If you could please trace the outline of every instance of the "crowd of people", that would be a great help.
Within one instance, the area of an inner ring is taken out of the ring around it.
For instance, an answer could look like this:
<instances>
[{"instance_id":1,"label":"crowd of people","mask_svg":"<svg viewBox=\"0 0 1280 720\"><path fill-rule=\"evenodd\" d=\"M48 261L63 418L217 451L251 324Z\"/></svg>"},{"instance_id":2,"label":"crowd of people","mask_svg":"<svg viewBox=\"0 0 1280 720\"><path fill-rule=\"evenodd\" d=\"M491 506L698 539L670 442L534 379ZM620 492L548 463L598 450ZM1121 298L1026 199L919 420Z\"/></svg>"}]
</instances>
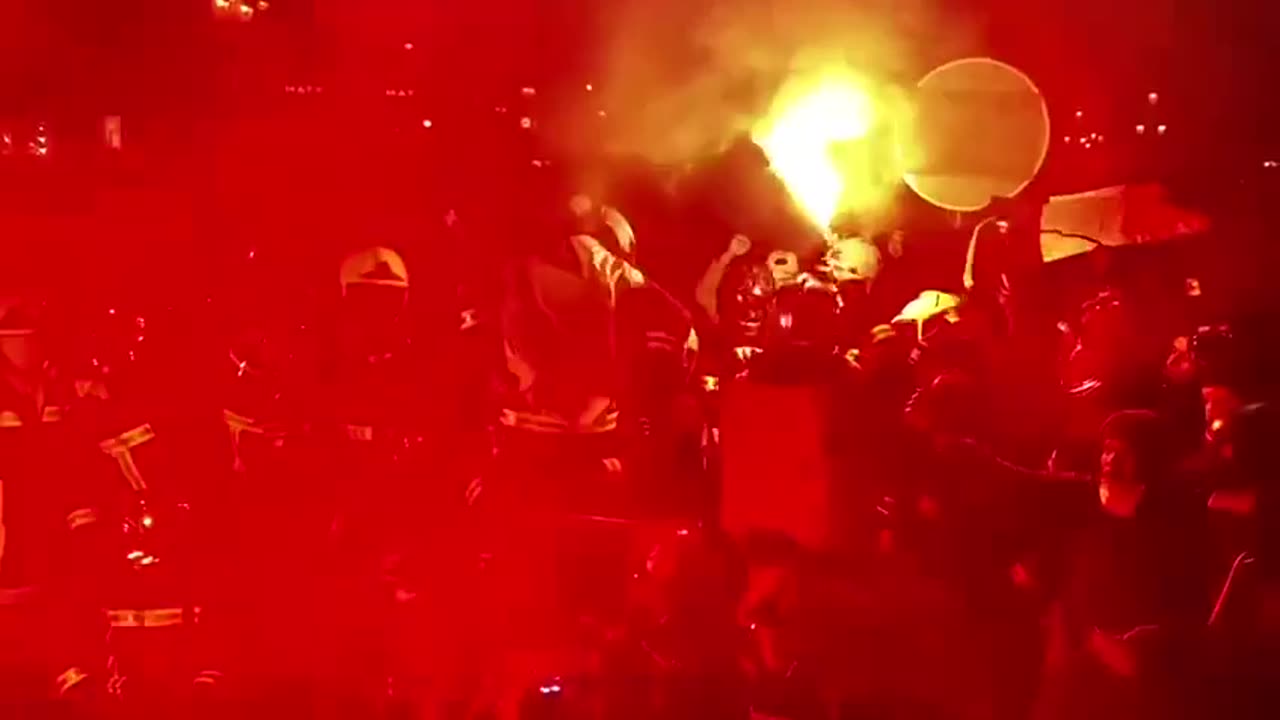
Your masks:
<instances>
[{"instance_id":1,"label":"crowd of people","mask_svg":"<svg viewBox=\"0 0 1280 720\"><path fill-rule=\"evenodd\" d=\"M334 303L316 318L256 308L206 332L114 307L92 323L59 322L60 298L0 291L0 706L6 717L641 718L1079 718L1264 717L1280 678L1271 447L1276 428L1265 367L1266 322L1247 317L1183 331L1122 288L1110 288L1065 317L1045 301L1037 237L1015 213L993 216L974 229L959 295L929 288L886 316L877 272L900 239L827 238L825 255L809 258L736 234L688 292L659 286L642 269L633 227L618 209L577 194L529 226L488 292L456 293L445 332L424 333L414 320L416 270L394 249L374 245L351 254L334 271ZM810 427L818 461L742 429ZM816 481L824 499L796 515L791 498Z\"/></svg>"}]
</instances>

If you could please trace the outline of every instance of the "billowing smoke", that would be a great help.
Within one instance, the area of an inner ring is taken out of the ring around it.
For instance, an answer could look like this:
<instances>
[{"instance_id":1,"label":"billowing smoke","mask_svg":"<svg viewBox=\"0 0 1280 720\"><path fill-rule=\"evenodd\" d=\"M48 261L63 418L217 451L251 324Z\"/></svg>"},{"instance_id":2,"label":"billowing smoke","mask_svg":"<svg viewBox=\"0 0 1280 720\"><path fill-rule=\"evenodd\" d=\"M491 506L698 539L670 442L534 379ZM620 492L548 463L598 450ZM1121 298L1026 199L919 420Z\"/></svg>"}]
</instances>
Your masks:
<instances>
[{"instance_id":1,"label":"billowing smoke","mask_svg":"<svg viewBox=\"0 0 1280 720\"><path fill-rule=\"evenodd\" d=\"M980 51L976 27L936 0L737 0L630 0L612 4L601 19L599 84L605 106L614 110L606 144L615 152L639 155L662 164L682 164L717 151L750 130L783 82L796 74L841 64L877 82L910 85L939 62Z\"/></svg>"}]
</instances>

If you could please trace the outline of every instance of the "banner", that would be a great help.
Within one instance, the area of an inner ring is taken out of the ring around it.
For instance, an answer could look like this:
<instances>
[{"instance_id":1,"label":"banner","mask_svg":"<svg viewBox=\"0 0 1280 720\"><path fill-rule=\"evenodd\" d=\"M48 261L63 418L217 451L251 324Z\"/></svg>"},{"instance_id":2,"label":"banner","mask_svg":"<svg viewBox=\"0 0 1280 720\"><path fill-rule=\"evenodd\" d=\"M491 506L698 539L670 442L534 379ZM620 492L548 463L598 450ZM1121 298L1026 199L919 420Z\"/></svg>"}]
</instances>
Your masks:
<instances>
[{"instance_id":1,"label":"banner","mask_svg":"<svg viewBox=\"0 0 1280 720\"><path fill-rule=\"evenodd\" d=\"M1099 244L1112 247L1126 245L1160 242L1177 237L1206 232L1211 226L1207 216L1178 206L1169 200L1165 188L1157 184L1113 186L1071 195L1053 196L1044 207L1041 218L1041 248L1044 261L1050 262L1089 251Z\"/></svg>"}]
</instances>

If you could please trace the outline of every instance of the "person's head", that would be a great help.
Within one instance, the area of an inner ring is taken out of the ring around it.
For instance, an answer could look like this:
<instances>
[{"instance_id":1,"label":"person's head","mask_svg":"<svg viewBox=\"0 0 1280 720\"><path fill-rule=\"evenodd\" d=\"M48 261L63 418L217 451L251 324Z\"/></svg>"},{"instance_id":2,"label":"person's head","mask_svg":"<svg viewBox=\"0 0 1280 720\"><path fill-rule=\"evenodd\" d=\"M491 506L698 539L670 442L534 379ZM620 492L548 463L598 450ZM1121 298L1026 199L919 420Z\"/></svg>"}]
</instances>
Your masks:
<instances>
[{"instance_id":1,"label":"person's head","mask_svg":"<svg viewBox=\"0 0 1280 720\"><path fill-rule=\"evenodd\" d=\"M924 341L927 330L930 335L939 328L957 320L957 310L960 304L960 298L950 293L934 290L924 290L918 297L907 303L893 319L892 323L896 327L910 328L917 341Z\"/></svg>"},{"instance_id":2,"label":"person's head","mask_svg":"<svg viewBox=\"0 0 1280 720\"><path fill-rule=\"evenodd\" d=\"M1237 412L1246 405L1241 395L1233 386L1217 384L1202 386L1201 395L1204 413L1205 441L1219 449L1223 456L1230 458L1232 450L1230 439L1232 421Z\"/></svg>"},{"instance_id":3,"label":"person's head","mask_svg":"<svg viewBox=\"0 0 1280 720\"><path fill-rule=\"evenodd\" d=\"M409 284L409 277L405 263L398 253L386 247L372 247L350 254L341 264L340 277L342 318L348 330L370 341L383 338L400 326L406 312Z\"/></svg>"},{"instance_id":4,"label":"person's head","mask_svg":"<svg viewBox=\"0 0 1280 720\"><path fill-rule=\"evenodd\" d=\"M1081 308L1078 334L1082 342L1106 346L1123 341L1128 336L1132 326L1130 320L1129 309L1118 295L1110 291L1105 291L1084 303Z\"/></svg>"},{"instance_id":5,"label":"person's head","mask_svg":"<svg viewBox=\"0 0 1280 720\"><path fill-rule=\"evenodd\" d=\"M769 316L765 334L770 347L788 346L793 347L801 346L824 350L834 350L836 337L834 333L838 307L838 297L831 289L821 286L790 285L779 289L775 295L772 311Z\"/></svg>"},{"instance_id":6,"label":"person's head","mask_svg":"<svg viewBox=\"0 0 1280 720\"><path fill-rule=\"evenodd\" d=\"M26 298L15 295L0 295L0 361L20 371L29 371L40 366L43 361L43 355L37 330L39 309L37 304Z\"/></svg>"},{"instance_id":7,"label":"person's head","mask_svg":"<svg viewBox=\"0 0 1280 720\"><path fill-rule=\"evenodd\" d=\"M1238 336L1230 325L1201 327L1190 340L1190 353L1201 389L1205 441L1215 448L1223 458L1229 459L1232 452L1232 423L1237 412L1247 405L1255 394L1258 349L1249 347L1247 333Z\"/></svg>"},{"instance_id":8,"label":"person's head","mask_svg":"<svg viewBox=\"0 0 1280 720\"><path fill-rule=\"evenodd\" d=\"M907 404L905 415L908 425L920 431L970 437L976 435L986 406L978 386L972 377L960 372L945 372L938 375L919 389Z\"/></svg>"},{"instance_id":9,"label":"person's head","mask_svg":"<svg viewBox=\"0 0 1280 720\"><path fill-rule=\"evenodd\" d=\"M1265 403L1257 403L1242 407L1234 413L1232 420L1234 453L1232 458L1244 481L1250 485L1259 487L1273 485L1280 470L1280 449L1274 444L1280 436L1280 415L1273 406Z\"/></svg>"},{"instance_id":10,"label":"person's head","mask_svg":"<svg viewBox=\"0 0 1280 720\"><path fill-rule=\"evenodd\" d=\"M754 338L759 337L763 330L775 289L774 280L767 267L759 263L743 262L734 265L731 269L731 280L727 285L730 289L727 306L722 305L726 318L734 329L745 337Z\"/></svg>"},{"instance_id":11,"label":"person's head","mask_svg":"<svg viewBox=\"0 0 1280 720\"><path fill-rule=\"evenodd\" d=\"M663 537L652 546L645 559L643 573L637 574L637 579L644 579L643 601L661 614L682 613L704 618L731 606L740 582L735 575L735 565L726 548L713 536L698 528L677 530Z\"/></svg>"},{"instance_id":12,"label":"person's head","mask_svg":"<svg viewBox=\"0 0 1280 720\"><path fill-rule=\"evenodd\" d=\"M1120 516L1132 516L1143 498L1162 478L1169 465L1168 457L1170 450L1163 418L1156 414L1142 409L1117 412L1107 419L1102 428L1102 450L1100 459L1099 496L1102 507L1109 513Z\"/></svg>"}]
</instances>

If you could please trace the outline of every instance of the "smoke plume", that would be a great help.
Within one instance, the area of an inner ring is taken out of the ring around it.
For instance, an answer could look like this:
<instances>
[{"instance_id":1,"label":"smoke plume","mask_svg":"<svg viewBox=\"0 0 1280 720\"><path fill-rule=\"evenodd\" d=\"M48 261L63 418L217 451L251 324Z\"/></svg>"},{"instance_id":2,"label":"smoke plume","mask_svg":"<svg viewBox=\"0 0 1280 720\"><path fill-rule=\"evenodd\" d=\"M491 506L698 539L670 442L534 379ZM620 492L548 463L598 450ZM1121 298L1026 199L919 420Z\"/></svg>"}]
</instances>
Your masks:
<instances>
[{"instance_id":1,"label":"smoke plume","mask_svg":"<svg viewBox=\"0 0 1280 720\"><path fill-rule=\"evenodd\" d=\"M613 109L606 145L614 152L638 155L661 164L680 165L717 152L751 129L781 84L796 74L841 64L874 82L909 86L938 63L978 51L978 28L944 9L941 0L872 0L860 3L843 0L629 0L612 4L601 19L602 34L598 62L603 104Z\"/></svg>"}]
</instances>

